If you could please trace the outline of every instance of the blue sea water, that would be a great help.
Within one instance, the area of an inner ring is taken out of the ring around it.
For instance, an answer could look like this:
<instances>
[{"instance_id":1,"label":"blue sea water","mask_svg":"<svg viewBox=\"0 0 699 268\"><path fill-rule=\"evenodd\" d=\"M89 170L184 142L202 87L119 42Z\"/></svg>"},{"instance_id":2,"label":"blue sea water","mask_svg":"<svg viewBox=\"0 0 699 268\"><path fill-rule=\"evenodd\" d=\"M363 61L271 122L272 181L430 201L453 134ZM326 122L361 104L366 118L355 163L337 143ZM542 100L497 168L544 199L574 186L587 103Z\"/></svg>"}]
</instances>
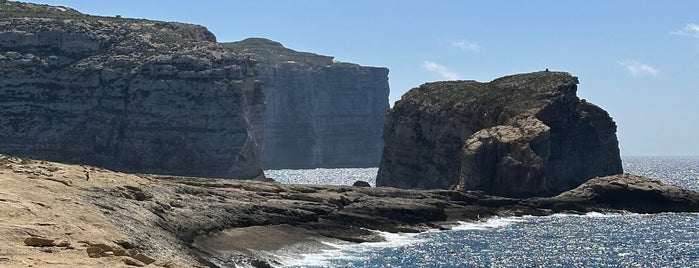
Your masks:
<instances>
[{"instance_id":1,"label":"blue sea water","mask_svg":"<svg viewBox=\"0 0 699 268\"><path fill-rule=\"evenodd\" d=\"M355 244L347 243L328 244L333 248L320 252L284 257L287 267L699 267L699 213L625 214L603 214L595 213L586 215L555 215L543 217L532 217L495 218L482 222L464 223L449 231L438 231L415 234L384 234L388 242ZM623 157L625 172L646 176L699 191L699 157ZM357 180L365 180L375 185L376 168L354 169L269 170L265 173L283 183L300 183L350 185Z\"/></svg>"}]
</instances>

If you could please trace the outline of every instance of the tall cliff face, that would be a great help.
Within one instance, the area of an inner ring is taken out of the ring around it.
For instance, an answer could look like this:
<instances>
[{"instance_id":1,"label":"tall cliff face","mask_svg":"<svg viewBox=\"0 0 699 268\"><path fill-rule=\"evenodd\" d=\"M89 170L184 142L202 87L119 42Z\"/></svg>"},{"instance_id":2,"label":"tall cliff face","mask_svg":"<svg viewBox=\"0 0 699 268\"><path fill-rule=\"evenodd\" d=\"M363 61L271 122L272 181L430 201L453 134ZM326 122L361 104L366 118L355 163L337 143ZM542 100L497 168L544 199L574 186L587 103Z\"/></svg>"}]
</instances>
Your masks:
<instances>
[{"instance_id":1,"label":"tall cliff face","mask_svg":"<svg viewBox=\"0 0 699 268\"><path fill-rule=\"evenodd\" d=\"M376 185L409 188L440 188L482 190L490 194L506 196L533 196L552 195L574 188L592 177L622 173L615 124L606 111L576 97L578 79L566 73L554 72L539 72L503 77L488 83L469 81L438 82L425 84L406 93L389 113L384 130L385 145Z\"/></svg>"},{"instance_id":2,"label":"tall cliff face","mask_svg":"<svg viewBox=\"0 0 699 268\"><path fill-rule=\"evenodd\" d=\"M250 54L258 63L259 78L264 85L267 106L265 122L263 163L265 168L363 167L378 166L383 145L382 130L388 105L388 68L365 67L353 64L333 62L333 58L314 54L294 51L283 47L280 43L260 38L253 38L225 45L237 51Z\"/></svg>"},{"instance_id":3,"label":"tall cliff face","mask_svg":"<svg viewBox=\"0 0 699 268\"><path fill-rule=\"evenodd\" d=\"M215 43L215 37L204 27L186 24L87 16L67 8L9 2L1 2L0 7L0 78L0 153L67 162L90 164L125 171L214 177L251 178L261 174L261 152L253 125L261 124L264 108L264 97L256 77L253 61Z\"/></svg>"}]
</instances>

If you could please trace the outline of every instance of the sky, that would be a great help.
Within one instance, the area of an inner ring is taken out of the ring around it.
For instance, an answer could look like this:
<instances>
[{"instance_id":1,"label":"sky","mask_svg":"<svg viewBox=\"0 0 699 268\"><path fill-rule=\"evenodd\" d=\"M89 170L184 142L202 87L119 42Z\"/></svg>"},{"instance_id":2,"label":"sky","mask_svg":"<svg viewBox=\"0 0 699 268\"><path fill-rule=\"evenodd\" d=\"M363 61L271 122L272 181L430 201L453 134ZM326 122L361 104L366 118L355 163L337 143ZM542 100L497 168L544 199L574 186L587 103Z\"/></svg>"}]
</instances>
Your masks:
<instances>
[{"instance_id":1,"label":"sky","mask_svg":"<svg viewBox=\"0 0 699 268\"><path fill-rule=\"evenodd\" d=\"M389 68L390 105L408 90L426 82L459 79L487 82L505 75L545 70L565 71L579 77L578 95L608 111L617 123L622 156L639 155L699 155L699 34L699 1L590 0L470 1L357 0L349 1L295 0L257 0L251 1L221 0L178 1L164 0L38 0L30 2L71 7L88 14L183 22L204 25L215 34L219 42L236 41L251 37L263 37L280 42L291 49L332 56L339 61Z\"/></svg>"}]
</instances>

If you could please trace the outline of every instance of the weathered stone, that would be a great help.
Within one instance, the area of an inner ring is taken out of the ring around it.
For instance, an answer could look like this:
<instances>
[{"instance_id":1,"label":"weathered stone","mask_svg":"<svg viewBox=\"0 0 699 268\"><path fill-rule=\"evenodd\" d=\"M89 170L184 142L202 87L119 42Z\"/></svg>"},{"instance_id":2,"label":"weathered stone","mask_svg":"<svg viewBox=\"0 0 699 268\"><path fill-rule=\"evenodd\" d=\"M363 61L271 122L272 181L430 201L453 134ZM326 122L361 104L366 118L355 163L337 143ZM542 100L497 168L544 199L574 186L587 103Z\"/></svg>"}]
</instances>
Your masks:
<instances>
[{"instance_id":1,"label":"weathered stone","mask_svg":"<svg viewBox=\"0 0 699 268\"><path fill-rule=\"evenodd\" d=\"M54 246L54 239L50 239L38 237L29 237L24 240L24 244L28 246L44 247L47 246Z\"/></svg>"},{"instance_id":2,"label":"weathered stone","mask_svg":"<svg viewBox=\"0 0 699 268\"><path fill-rule=\"evenodd\" d=\"M615 123L604 110L576 97L578 78L567 73L555 72L538 72L504 77L488 83L469 81L438 82L425 84L406 93L389 113L384 130L385 147L376 185L409 188L431 188L481 190L489 194L518 197L554 195L573 188L593 177L622 173Z\"/></svg>"},{"instance_id":3,"label":"weathered stone","mask_svg":"<svg viewBox=\"0 0 699 268\"><path fill-rule=\"evenodd\" d=\"M573 190L567 191L555 197L551 198L548 202L561 204L572 203L584 204L589 206L591 204L603 204L611 209L618 209L641 213L676 212L699 210L699 192L684 189L678 186L665 184L659 181L650 179L640 176L628 174L620 174L622 175L594 178L588 181Z\"/></svg>"},{"instance_id":4,"label":"weathered stone","mask_svg":"<svg viewBox=\"0 0 699 268\"><path fill-rule=\"evenodd\" d=\"M0 20L0 100L0 152L34 158L94 165L122 171L230 178L253 178L261 175L261 147L254 126L263 124L264 97L256 78L254 62L216 43L215 37L204 26L143 20L94 17L82 14L36 11L28 4L13 2L3 3L3 16Z\"/></svg>"},{"instance_id":5,"label":"weathered stone","mask_svg":"<svg viewBox=\"0 0 699 268\"><path fill-rule=\"evenodd\" d=\"M87 253L90 258L98 258L103 257L104 253L105 253L104 249L97 247L88 247L86 250Z\"/></svg>"},{"instance_id":6,"label":"weathered stone","mask_svg":"<svg viewBox=\"0 0 699 268\"><path fill-rule=\"evenodd\" d=\"M287 168L348 167L376 167L379 163L383 142L381 134L386 112L389 107L388 100L389 89L388 80L388 68L365 67L348 63L335 62L332 57L291 50L274 41L258 38L251 38L242 41L224 44L237 51L251 55L258 63L259 78L264 84L266 109L264 132L264 149L263 164L266 169Z\"/></svg>"},{"instance_id":7,"label":"weathered stone","mask_svg":"<svg viewBox=\"0 0 699 268\"><path fill-rule=\"evenodd\" d=\"M382 241L382 236L373 230L396 232L415 232L448 226L452 221L481 220L494 216L549 215L557 213L616 212L625 211L647 213L668 211L681 212L699 212L699 193L664 184L646 178L624 174L592 179L579 187L554 197L538 198L512 198L488 195L481 191L446 190L439 189L422 190L381 187L326 186L320 185L288 185L266 182L149 175L141 174L137 176L100 169L98 178L90 187L68 188L70 196L82 196L80 211L74 211L78 202L59 198L45 208L48 212L33 217L50 217L62 213L73 216L56 218L57 225L38 226L51 233L54 228L84 229L78 236L92 238L78 243L91 245L87 253L93 257L113 257L98 262L112 262L126 258L150 260L137 255L156 256L162 262L173 260L187 264L181 267L215 264L222 267L242 266L254 259L269 260L269 255L260 251L277 249L293 243L318 243L326 237L355 242ZM0 200L6 207L42 199L26 194L34 189L51 190L42 194L51 197L66 195L66 189L49 180L32 180L32 187L26 187L20 183L26 180L27 172L39 173L51 166L60 166L67 176L82 175L84 167L22 159L0 156L1 167L4 175L3 194L19 199L14 203ZM133 190L129 185L138 185L139 191L150 198L140 200L124 197ZM78 219L81 215L92 215L81 220L81 225L76 225L70 220L60 222L62 218ZM169 200L182 200L180 207L167 209ZM232 233L246 234L232 239L224 235ZM286 231L287 236L280 236L268 230ZM62 248L54 248L50 252L63 252ZM27 231L20 223L18 232ZM17 206L14 211L24 210L24 206ZM24 251L37 252L30 247ZM100 218L100 210L106 218ZM251 235L250 230L259 230Z\"/></svg>"},{"instance_id":8,"label":"weathered stone","mask_svg":"<svg viewBox=\"0 0 699 268\"><path fill-rule=\"evenodd\" d=\"M54 240L53 243L54 246L61 247L70 247L71 245L72 244L68 241L64 240Z\"/></svg>"},{"instance_id":9,"label":"weathered stone","mask_svg":"<svg viewBox=\"0 0 699 268\"><path fill-rule=\"evenodd\" d=\"M124 264L131 266L139 267L143 267L147 265L146 264L140 261L129 257L124 257L123 260Z\"/></svg>"},{"instance_id":10,"label":"weathered stone","mask_svg":"<svg viewBox=\"0 0 699 268\"><path fill-rule=\"evenodd\" d=\"M125 240L118 240L113 242L125 249L133 249L134 247L133 243L129 241Z\"/></svg>"},{"instance_id":11,"label":"weathered stone","mask_svg":"<svg viewBox=\"0 0 699 268\"><path fill-rule=\"evenodd\" d=\"M126 254L127 252L128 256L132 257L137 255L138 253L139 252L135 249L128 249L127 251L126 249Z\"/></svg>"},{"instance_id":12,"label":"weathered stone","mask_svg":"<svg viewBox=\"0 0 699 268\"><path fill-rule=\"evenodd\" d=\"M119 249L117 249L113 251L115 257L116 256L132 256L126 251L128 250Z\"/></svg>"},{"instance_id":13,"label":"weathered stone","mask_svg":"<svg viewBox=\"0 0 699 268\"><path fill-rule=\"evenodd\" d=\"M131 257L147 265L152 263L155 262L155 259L152 258L143 254L139 253L138 253Z\"/></svg>"},{"instance_id":14,"label":"weathered stone","mask_svg":"<svg viewBox=\"0 0 699 268\"><path fill-rule=\"evenodd\" d=\"M356 180L353 184L354 187L371 187L371 186L368 182L359 180L357 182Z\"/></svg>"},{"instance_id":15,"label":"weathered stone","mask_svg":"<svg viewBox=\"0 0 699 268\"><path fill-rule=\"evenodd\" d=\"M100 248L104 251L112 251L114 250L113 247L110 246L103 243L97 243L95 244L90 244L90 247L95 247Z\"/></svg>"}]
</instances>

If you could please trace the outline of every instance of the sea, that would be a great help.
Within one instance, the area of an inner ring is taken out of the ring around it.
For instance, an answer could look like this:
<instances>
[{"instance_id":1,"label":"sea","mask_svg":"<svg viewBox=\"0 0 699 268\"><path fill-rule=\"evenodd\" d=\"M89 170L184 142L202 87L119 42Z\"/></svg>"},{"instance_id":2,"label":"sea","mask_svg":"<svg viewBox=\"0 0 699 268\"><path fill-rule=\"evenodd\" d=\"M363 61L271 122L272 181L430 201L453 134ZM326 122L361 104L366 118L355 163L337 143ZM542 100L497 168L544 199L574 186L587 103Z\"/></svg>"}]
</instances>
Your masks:
<instances>
[{"instance_id":1,"label":"sea","mask_svg":"<svg viewBox=\"0 0 699 268\"><path fill-rule=\"evenodd\" d=\"M371 243L359 243L323 242L328 245L327 249L305 254L293 254L275 253L284 267L699 267L699 213L671 213L649 214L619 213L611 214L591 213L586 215L570 215L560 214L548 216L500 217L478 222L461 222L457 227L447 231L431 231L415 234L382 233L387 242ZM630 156L622 158L625 172L645 176L699 191L699 156L673 157L661 157ZM377 168L346 168L341 169L267 170L266 175L282 183L350 185L360 179L375 185Z\"/></svg>"}]
</instances>

